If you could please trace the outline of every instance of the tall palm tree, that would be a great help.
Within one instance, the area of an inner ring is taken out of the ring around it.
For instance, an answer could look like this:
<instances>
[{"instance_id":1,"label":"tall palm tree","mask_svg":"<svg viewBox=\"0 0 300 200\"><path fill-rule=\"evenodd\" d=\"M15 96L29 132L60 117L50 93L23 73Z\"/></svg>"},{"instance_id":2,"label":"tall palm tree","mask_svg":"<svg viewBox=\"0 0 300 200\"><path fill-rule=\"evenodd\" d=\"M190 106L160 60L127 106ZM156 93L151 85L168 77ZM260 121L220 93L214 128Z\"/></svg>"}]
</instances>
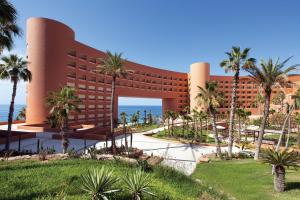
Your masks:
<instances>
[{"instance_id":1,"label":"tall palm tree","mask_svg":"<svg viewBox=\"0 0 300 200\"><path fill-rule=\"evenodd\" d=\"M13 36L20 36L21 34L21 29L17 26L16 22L17 16L17 12L15 8L9 1L5 0L0 0L0 56L1 54L5 48L9 50L12 48L13 44Z\"/></svg>"},{"instance_id":2,"label":"tall palm tree","mask_svg":"<svg viewBox=\"0 0 300 200\"><path fill-rule=\"evenodd\" d=\"M237 104L236 101L237 97L236 93L239 80L239 76L240 70L244 68L248 68L250 66L255 64L255 59L253 58L249 58L249 54L250 48L246 48L243 50L240 49L240 47L232 47L231 51L225 53L228 57L228 59L223 60L220 64L220 66L224 69L226 73L230 71L232 71L234 74L232 90L231 103L230 115L229 128L228 149L228 157L231 158L232 156L233 137L234 127L234 120L235 112Z\"/></svg>"},{"instance_id":3,"label":"tall palm tree","mask_svg":"<svg viewBox=\"0 0 300 200\"><path fill-rule=\"evenodd\" d=\"M28 70L27 66L28 62L24 59L23 58L18 56L19 55L10 54L12 55L2 57L1 59L2 63L0 65L0 69L1 79L3 79L10 80L13 84L13 89L10 106L9 110L8 121L8 130L6 136L6 142L5 147L6 151L9 151L10 141L11 130L12 126L14 109L14 103L17 90L17 86L19 81L31 81L32 77L32 73Z\"/></svg>"},{"instance_id":4,"label":"tall palm tree","mask_svg":"<svg viewBox=\"0 0 300 200\"><path fill-rule=\"evenodd\" d=\"M220 143L217 130L216 121L216 116L217 108L219 107L223 100L222 95L223 94L217 91L218 86L217 82L211 81L207 81L205 85L205 88L198 86L199 90L199 92L196 97L199 101L200 104L206 107L211 117L212 123L212 127L215 139L216 151L218 156L221 157L221 152Z\"/></svg>"},{"instance_id":5,"label":"tall palm tree","mask_svg":"<svg viewBox=\"0 0 300 200\"><path fill-rule=\"evenodd\" d=\"M266 124L269 115L270 105L270 98L272 93L273 87L279 85L284 86L288 81L287 77L288 73L295 70L298 64L293 65L286 68L286 63L292 58L290 57L282 62L280 62L278 58L275 62L271 59L267 61L261 60L260 67L252 65L251 67L244 69L249 73L251 78L258 84L260 85L264 92L265 97L264 108L263 118L260 127L258 139L256 145L254 160L258 160L258 156L260 151L261 146L263 137Z\"/></svg>"},{"instance_id":6,"label":"tall palm tree","mask_svg":"<svg viewBox=\"0 0 300 200\"><path fill-rule=\"evenodd\" d=\"M163 116L164 120L164 123L167 119L167 124L168 134L170 137L170 123L171 115L171 111L165 111Z\"/></svg>"},{"instance_id":7,"label":"tall palm tree","mask_svg":"<svg viewBox=\"0 0 300 200\"><path fill-rule=\"evenodd\" d=\"M263 157L263 162L272 165L274 169L274 187L275 191L279 192L283 192L285 188L285 178L286 168L291 168L289 167L295 168L299 168L298 159L299 159L298 154L294 152L290 152L286 149L282 151L270 150L269 149L264 158Z\"/></svg>"},{"instance_id":8,"label":"tall palm tree","mask_svg":"<svg viewBox=\"0 0 300 200\"><path fill-rule=\"evenodd\" d=\"M300 150L300 114L298 113L296 113L295 120L295 121L297 125L297 145Z\"/></svg>"},{"instance_id":9,"label":"tall palm tree","mask_svg":"<svg viewBox=\"0 0 300 200\"><path fill-rule=\"evenodd\" d=\"M198 117L200 124L200 139L199 139L201 143L203 132L203 119L204 121L207 117L207 114L203 111L202 110L198 112Z\"/></svg>"},{"instance_id":10,"label":"tall palm tree","mask_svg":"<svg viewBox=\"0 0 300 200\"><path fill-rule=\"evenodd\" d=\"M55 118L57 125L60 129L60 132L62 137L62 141L63 153L66 153L69 145L68 134L67 136L68 124L68 120L70 113L75 112L79 113L80 111L78 105L81 101L79 97L77 96L76 91L74 88L66 87L62 87L59 91L55 92L50 92L46 100L47 105L49 106L50 110L49 114Z\"/></svg>"},{"instance_id":11,"label":"tall palm tree","mask_svg":"<svg viewBox=\"0 0 300 200\"><path fill-rule=\"evenodd\" d=\"M236 114L238 117L238 135L237 139L238 143L240 143L241 137L241 124L242 120L244 121L247 117L251 115L251 112L241 108L239 108L236 110Z\"/></svg>"},{"instance_id":12,"label":"tall palm tree","mask_svg":"<svg viewBox=\"0 0 300 200\"><path fill-rule=\"evenodd\" d=\"M174 122L179 116L179 114L175 111L170 111L171 125L171 134L173 137L174 133Z\"/></svg>"},{"instance_id":13,"label":"tall palm tree","mask_svg":"<svg viewBox=\"0 0 300 200\"><path fill-rule=\"evenodd\" d=\"M125 145L126 151L128 150L128 146L127 135L126 127L127 119L127 114L124 112L123 112L119 115L121 116L121 120L123 127L123 133L125 137Z\"/></svg>"},{"instance_id":14,"label":"tall palm tree","mask_svg":"<svg viewBox=\"0 0 300 200\"><path fill-rule=\"evenodd\" d=\"M116 151L116 147L114 131L115 124L114 121L114 112L115 92L115 83L117 78L122 77L126 77L129 71L125 68L124 64L125 60L122 57L122 53L114 53L114 54L109 51L107 51L107 57L103 59L101 58L100 60L101 64L97 66L98 71L101 75L102 74L108 75L112 77L111 90L111 102L110 109L111 107L110 123L111 127L110 129L111 135L112 151L113 155Z\"/></svg>"}]
</instances>

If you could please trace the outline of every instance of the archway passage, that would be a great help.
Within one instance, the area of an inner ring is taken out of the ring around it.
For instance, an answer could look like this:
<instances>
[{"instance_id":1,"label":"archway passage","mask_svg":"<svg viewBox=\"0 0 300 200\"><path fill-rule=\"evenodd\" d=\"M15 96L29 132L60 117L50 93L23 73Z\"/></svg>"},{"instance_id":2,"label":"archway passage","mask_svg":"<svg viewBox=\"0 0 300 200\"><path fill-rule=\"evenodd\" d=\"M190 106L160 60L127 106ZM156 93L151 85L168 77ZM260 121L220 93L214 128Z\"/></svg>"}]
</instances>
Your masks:
<instances>
[{"instance_id":1,"label":"archway passage","mask_svg":"<svg viewBox=\"0 0 300 200\"><path fill-rule=\"evenodd\" d=\"M119 103L118 108L118 116L120 119L120 115L123 111L124 112L126 113L128 122L130 121L131 116L135 113L139 112L139 121L141 124L150 112L154 117L159 118L162 116L162 99L146 98L141 98L123 97L119 97L118 100Z\"/></svg>"},{"instance_id":2,"label":"archway passage","mask_svg":"<svg viewBox=\"0 0 300 200\"><path fill-rule=\"evenodd\" d=\"M138 111L140 111L141 117L142 115L143 117L145 109L148 114L150 111L153 116L156 116L161 117L165 111L170 110L177 111L177 107L176 100L175 98L163 98L165 99L157 98L133 97L129 97L119 96L115 98L114 109L114 120L117 121L120 116L120 113L124 111L129 116Z\"/></svg>"}]
</instances>

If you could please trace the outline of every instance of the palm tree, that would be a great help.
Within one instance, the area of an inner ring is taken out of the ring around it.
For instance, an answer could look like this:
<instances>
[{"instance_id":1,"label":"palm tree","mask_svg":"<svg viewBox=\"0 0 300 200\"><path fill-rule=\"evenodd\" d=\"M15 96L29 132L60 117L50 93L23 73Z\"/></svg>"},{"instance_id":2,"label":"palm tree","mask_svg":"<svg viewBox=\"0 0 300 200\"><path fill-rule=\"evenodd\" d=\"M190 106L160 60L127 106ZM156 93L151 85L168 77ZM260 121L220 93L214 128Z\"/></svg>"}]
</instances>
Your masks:
<instances>
[{"instance_id":1,"label":"palm tree","mask_svg":"<svg viewBox=\"0 0 300 200\"><path fill-rule=\"evenodd\" d=\"M201 143L203 132L203 126L202 128L203 124L203 119L204 121L207 117L207 114L203 111L202 110L198 112L198 117L200 124L200 139L199 139Z\"/></svg>"},{"instance_id":2,"label":"palm tree","mask_svg":"<svg viewBox=\"0 0 300 200\"><path fill-rule=\"evenodd\" d=\"M80 108L79 110L78 105L81 101L80 99L76 94L76 92L74 88L67 87L65 86L58 91L56 92L50 92L46 100L48 106L49 106L50 110L49 114L54 117L57 123L57 126L59 126L61 135L62 137L62 141L63 153L66 153L69 145L68 134L67 136L68 124L68 120L70 113L75 112L80 112Z\"/></svg>"},{"instance_id":3,"label":"palm tree","mask_svg":"<svg viewBox=\"0 0 300 200\"><path fill-rule=\"evenodd\" d=\"M6 136L6 142L5 147L6 151L9 151L10 141L11 130L12 126L14 109L14 103L17 90L17 86L19 81L28 81L30 82L32 78L32 73L28 70L27 66L28 62L21 57L17 55L12 54L8 56L5 56L1 58L2 64L0 64L0 69L1 79L3 79L10 80L13 84L13 89L10 106L9 110L8 121L8 130Z\"/></svg>"},{"instance_id":4,"label":"palm tree","mask_svg":"<svg viewBox=\"0 0 300 200\"><path fill-rule=\"evenodd\" d=\"M174 121L178 118L179 114L175 111L170 111L171 125L171 134L173 137L174 133Z\"/></svg>"},{"instance_id":5,"label":"palm tree","mask_svg":"<svg viewBox=\"0 0 300 200\"><path fill-rule=\"evenodd\" d=\"M137 125L139 125L140 113L139 109L136 113L137 121Z\"/></svg>"},{"instance_id":6,"label":"palm tree","mask_svg":"<svg viewBox=\"0 0 300 200\"><path fill-rule=\"evenodd\" d=\"M9 50L12 48L13 44L13 36L19 36L21 35L21 31L19 27L17 26L16 22L17 16L17 12L15 8L11 3L6 0L1 0L0 3L0 56L5 48Z\"/></svg>"},{"instance_id":7,"label":"palm tree","mask_svg":"<svg viewBox=\"0 0 300 200\"><path fill-rule=\"evenodd\" d=\"M295 117L295 121L297 125L297 145L300 150L300 127L299 129L300 123L300 115L298 112Z\"/></svg>"},{"instance_id":8,"label":"palm tree","mask_svg":"<svg viewBox=\"0 0 300 200\"><path fill-rule=\"evenodd\" d=\"M16 119L19 120L25 120L26 118L26 107L22 107L22 108L19 112Z\"/></svg>"},{"instance_id":9,"label":"palm tree","mask_svg":"<svg viewBox=\"0 0 300 200\"><path fill-rule=\"evenodd\" d=\"M164 116L163 114L164 122L167 120L167 124L168 134L170 137L170 125L171 111L165 111Z\"/></svg>"},{"instance_id":10,"label":"palm tree","mask_svg":"<svg viewBox=\"0 0 300 200\"><path fill-rule=\"evenodd\" d=\"M231 51L225 53L228 57L228 59L224 60L220 63L220 66L225 69L225 72L232 71L234 74L232 90L231 103L230 116L229 127L228 148L228 157L231 158L232 156L233 137L234 127L234 120L235 112L237 104L236 101L237 97L236 93L239 80L239 75L241 68L247 68L252 65L254 65L256 60L253 58L249 58L249 54L250 48L245 48L245 49L241 51L240 47L232 47Z\"/></svg>"},{"instance_id":11,"label":"palm tree","mask_svg":"<svg viewBox=\"0 0 300 200\"><path fill-rule=\"evenodd\" d=\"M199 99L199 103L206 107L211 117L212 123L212 127L215 139L216 149L217 154L220 158L221 157L221 153L220 142L218 136L218 134L216 124L216 116L217 108L219 107L223 100L222 95L223 94L217 91L218 86L217 82L210 81L206 81L205 88L198 86L199 90L199 92L195 98Z\"/></svg>"},{"instance_id":12,"label":"palm tree","mask_svg":"<svg viewBox=\"0 0 300 200\"><path fill-rule=\"evenodd\" d=\"M124 112L123 112L119 115L121 116L121 120L123 127L123 133L125 137L125 146L127 152L128 149L127 134L126 128L127 118L127 114Z\"/></svg>"},{"instance_id":13,"label":"palm tree","mask_svg":"<svg viewBox=\"0 0 300 200\"><path fill-rule=\"evenodd\" d=\"M144 110L144 124L148 123L147 122L147 110Z\"/></svg>"},{"instance_id":14,"label":"palm tree","mask_svg":"<svg viewBox=\"0 0 300 200\"><path fill-rule=\"evenodd\" d=\"M285 68L286 63L292 58L290 56L289 58L280 63L279 58L275 63L271 58L267 61L261 60L260 67L254 65L250 67L245 69L248 73L249 71L250 76L256 83L260 85L264 92L265 98L264 106L264 110L262 122L260 126L260 129L258 139L256 145L254 160L258 160L258 157L260 150L264 133L264 131L269 114L270 106L270 99L273 87L279 85L283 86L288 82L287 77L288 73L296 69L297 66L299 66L298 64L290 66Z\"/></svg>"},{"instance_id":15,"label":"palm tree","mask_svg":"<svg viewBox=\"0 0 300 200\"><path fill-rule=\"evenodd\" d=\"M238 136L237 140L239 144L240 143L241 137L241 123L242 119L244 121L247 117L251 115L251 112L241 108L240 108L236 110L236 114L238 117Z\"/></svg>"},{"instance_id":16,"label":"palm tree","mask_svg":"<svg viewBox=\"0 0 300 200\"><path fill-rule=\"evenodd\" d=\"M259 116L261 114L262 110L261 108L265 101L265 97L263 96L261 92L258 92L258 93L255 97L254 103L255 107L258 107L259 112Z\"/></svg>"},{"instance_id":17,"label":"palm tree","mask_svg":"<svg viewBox=\"0 0 300 200\"><path fill-rule=\"evenodd\" d=\"M284 101L286 97L284 92L282 91L280 91L280 92L272 97L272 103L276 105L280 105L280 111L282 111L284 106Z\"/></svg>"},{"instance_id":18,"label":"palm tree","mask_svg":"<svg viewBox=\"0 0 300 200\"><path fill-rule=\"evenodd\" d=\"M115 136L114 133L114 112L115 92L115 83L117 78L122 77L126 77L128 73L128 70L124 67L124 63L125 61L122 57L122 53L114 53L114 54L109 51L107 51L107 57L104 59L100 58L100 60L101 64L97 66L99 73L102 74L108 75L112 77L111 90L111 104L110 106L111 110L110 117L111 127L110 131L111 133L112 153L115 154L116 150Z\"/></svg>"},{"instance_id":19,"label":"palm tree","mask_svg":"<svg viewBox=\"0 0 300 200\"><path fill-rule=\"evenodd\" d=\"M285 178L286 168L292 167L295 169L300 167L298 164L298 154L294 152L290 152L286 149L282 151L268 150L268 151L263 159L263 162L269 164L273 166L275 171L274 178L274 187L275 191L279 192L283 192L285 188Z\"/></svg>"}]
</instances>

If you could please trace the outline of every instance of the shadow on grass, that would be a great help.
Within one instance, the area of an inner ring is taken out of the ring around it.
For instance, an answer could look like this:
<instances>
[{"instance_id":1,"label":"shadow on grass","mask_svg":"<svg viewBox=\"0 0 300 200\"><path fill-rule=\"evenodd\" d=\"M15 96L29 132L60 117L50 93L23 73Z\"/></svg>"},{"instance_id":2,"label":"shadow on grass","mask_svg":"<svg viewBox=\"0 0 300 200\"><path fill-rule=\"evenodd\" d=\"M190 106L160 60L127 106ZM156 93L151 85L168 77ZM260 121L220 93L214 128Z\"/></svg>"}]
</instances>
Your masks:
<instances>
[{"instance_id":1,"label":"shadow on grass","mask_svg":"<svg viewBox=\"0 0 300 200\"><path fill-rule=\"evenodd\" d=\"M286 185L286 191L298 189L300 189L300 182L287 182Z\"/></svg>"}]
</instances>

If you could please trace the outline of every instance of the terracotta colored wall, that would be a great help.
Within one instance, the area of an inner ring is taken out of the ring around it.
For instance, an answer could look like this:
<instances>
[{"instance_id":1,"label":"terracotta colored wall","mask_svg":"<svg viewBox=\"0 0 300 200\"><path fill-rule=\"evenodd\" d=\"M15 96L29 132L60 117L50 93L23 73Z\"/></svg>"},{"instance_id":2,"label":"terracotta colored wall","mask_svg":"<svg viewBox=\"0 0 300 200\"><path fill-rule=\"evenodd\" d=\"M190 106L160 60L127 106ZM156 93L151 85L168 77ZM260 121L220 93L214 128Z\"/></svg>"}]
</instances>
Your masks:
<instances>
[{"instance_id":1,"label":"terracotta colored wall","mask_svg":"<svg viewBox=\"0 0 300 200\"><path fill-rule=\"evenodd\" d=\"M81 113L71 115L69 120L71 124L94 124L99 126L106 127L110 125L110 108L111 86L111 77L94 73L95 68L99 63L97 58L103 58L107 55L103 52L76 41L74 37L74 33L70 28L63 24L53 20L42 18L32 18L27 21L27 49L28 59L30 63L29 68L33 74L33 81L28 84L27 106L27 124L32 124L43 123L48 115L48 110L45 104L45 98L50 91L56 91L62 86L66 85L76 88L78 95L82 100L81 109ZM159 98L163 99L163 110L171 109L178 111L189 105L188 78L186 73L175 72L151 67L128 61L125 64L126 68L132 71L126 78L118 78L116 84L116 89L115 114L114 118L117 119L118 97L122 96L129 97Z\"/></svg>"},{"instance_id":2,"label":"terracotta colored wall","mask_svg":"<svg viewBox=\"0 0 300 200\"><path fill-rule=\"evenodd\" d=\"M210 67L209 63L204 63L198 62L200 63L195 63L190 65L189 83L190 93L190 110L196 109L198 106L198 101L196 98L197 94L199 93L199 89L198 86L205 88L205 84L210 78ZM202 108L197 108L200 109Z\"/></svg>"},{"instance_id":3,"label":"terracotta colored wall","mask_svg":"<svg viewBox=\"0 0 300 200\"><path fill-rule=\"evenodd\" d=\"M69 28L63 24L42 18L30 18L27 22L27 52L29 64L29 69L32 73L33 77L32 81L27 88L28 95L27 96L27 104L26 123L30 124L37 123L42 123L46 120L47 112L45 105L45 99L49 91L54 91L58 89L60 85L64 85L66 80L65 77L66 55L68 48L74 38L74 32Z\"/></svg>"},{"instance_id":4,"label":"terracotta colored wall","mask_svg":"<svg viewBox=\"0 0 300 200\"><path fill-rule=\"evenodd\" d=\"M28 84L26 124L35 124L44 123L49 112L45 104L45 99L50 91L56 91L62 86L67 86L76 88L78 95L82 100L82 104L80 105L81 113L78 114L72 113L69 120L70 124L93 124L106 129L110 124L111 76L95 74L95 68L99 63L97 58L103 58L107 55L103 52L76 41L74 31L67 26L59 22L44 18L30 18L27 22L27 52L29 63L29 68L32 72L33 78L32 82ZM115 111L114 119L117 119L118 97L128 97L161 98L162 102L163 111L169 110L182 111L185 107L190 106L193 110L197 105L197 101L195 97L199 91L198 86L205 87L206 80L216 80L219 84L219 90L225 94L225 101L221 108L219 109L220 113L226 113L230 108L231 84L232 76L210 76L210 63L195 63L191 65L189 74L160 69L128 61L125 64L126 68L132 71L126 78L118 78L116 84L116 92L115 96L116 100L114 105ZM240 106L250 110L254 114L259 114L259 108L254 106L254 101L259 89L257 85L248 77L241 77L238 92L238 102ZM290 76L291 81L296 82L300 82L300 76ZM296 91L297 87L294 87L285 89L293 94Z\"/></svg>"}]
</instances>

